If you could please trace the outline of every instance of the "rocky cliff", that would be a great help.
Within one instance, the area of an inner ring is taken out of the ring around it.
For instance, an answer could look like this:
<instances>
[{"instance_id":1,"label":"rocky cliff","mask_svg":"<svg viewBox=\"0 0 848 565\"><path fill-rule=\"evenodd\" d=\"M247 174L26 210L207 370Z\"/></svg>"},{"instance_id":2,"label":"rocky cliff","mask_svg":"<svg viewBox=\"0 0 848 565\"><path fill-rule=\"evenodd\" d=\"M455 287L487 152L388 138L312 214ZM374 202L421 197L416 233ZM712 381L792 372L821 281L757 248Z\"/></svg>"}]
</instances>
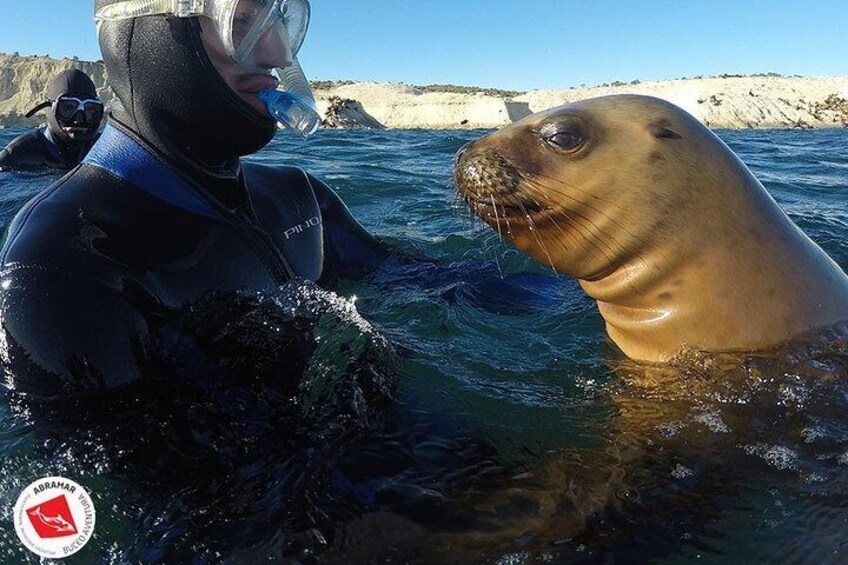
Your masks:
<instances>
[{"instance_id":1,"label":"rocky cliff","mask_svg":"<svg viewBox=\"0 0 848 565\"><path fill-rule=\"evenodd\" d=\"M514 101L480 92L471 94L458 92L431 92L425 88L394 84L376 83L354 83L315 91L319 100L327 100L335 97L354 100L360 103L366 112L386 127L400 129L445 129L498 128L530 114L528 103L521 101Z\"/></svg>"},{"instance_id":2,"label":"rocky cliff","mask_svg":"<svg viewBox=\"0 0 848 565\"><path fill-rule=\"evenodd\" d=\"M616 83L609 85L517 93L450 86L424 87L379 83L316 83L316 99L326 127L367 127L452 129L501 127L535 112L576 100L611 94L632 93L651 95L666 99L684 108L708 126L715 128L795 128L848 126L848 77L786 77L771 74L742 77L730 76L648 82ZM66 68L75 67L89 73L107 104L117 103L108 85L103 63L67 59L57 60L43 57L0 54L0 125L15 126L38 123L39 116L27 121L22 115L42 100L48 80Z\"/></svg>"},{"instance_id":3,"label":"rocky cliff","mask_svg":"<svg viewBox=\"0 0 848 565\"><path fill-rule=\"evenodd\" d=\"M535 112L578 100L612 94L631 93L655 96L669 101L685 109L709 127L734 129L753 128L807 128L848 127L848 77L786 77L773 75L743 77L732 76L671 80L640 83L606 85L588 88L528 92L517 99L528 103L531 111Z\"/></svg>"},{"instance_id":4,"label":"rocky cliff","mask_svg":"<svg viewBox=\"0 0 848 565\"><path fill-rule=\"evenodd\" d=\"M383 125L365 111L360 102L335 96L320 100L316 103L318 112L323 116L321 126L326 128L341 129L369 128L374 129L386 129Z\"/></svg>"}]
</instances>

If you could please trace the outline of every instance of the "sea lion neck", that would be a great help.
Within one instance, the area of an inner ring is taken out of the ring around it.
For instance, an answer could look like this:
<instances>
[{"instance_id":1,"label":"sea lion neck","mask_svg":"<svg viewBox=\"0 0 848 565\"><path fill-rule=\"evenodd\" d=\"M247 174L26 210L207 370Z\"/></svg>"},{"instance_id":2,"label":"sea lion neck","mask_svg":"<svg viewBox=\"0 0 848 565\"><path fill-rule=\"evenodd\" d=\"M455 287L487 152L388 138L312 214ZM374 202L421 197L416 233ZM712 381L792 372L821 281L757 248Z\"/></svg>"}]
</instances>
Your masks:
<instances>
[{"instance_id":1,"label":"sea lion neck","mask_svg":"<svg viewBox=\"0 0 848 565\"><path fill-rule=\"evenodd\" d=\"M597 302L611 338L630 358L652 362L666 362L685 347L706 351L741 350L752 351L767 348L808 332L848 319L848 279L840 267L791 222L751 175L753 194L748 194L746 223L740 224L728 213L730 223L719 223L715 214L703 214L712 226L693 224L691 231L668 237L642 254L635 256L605 276L594 280L580 280L581 287Z\"/></svg>"}]
</instances>

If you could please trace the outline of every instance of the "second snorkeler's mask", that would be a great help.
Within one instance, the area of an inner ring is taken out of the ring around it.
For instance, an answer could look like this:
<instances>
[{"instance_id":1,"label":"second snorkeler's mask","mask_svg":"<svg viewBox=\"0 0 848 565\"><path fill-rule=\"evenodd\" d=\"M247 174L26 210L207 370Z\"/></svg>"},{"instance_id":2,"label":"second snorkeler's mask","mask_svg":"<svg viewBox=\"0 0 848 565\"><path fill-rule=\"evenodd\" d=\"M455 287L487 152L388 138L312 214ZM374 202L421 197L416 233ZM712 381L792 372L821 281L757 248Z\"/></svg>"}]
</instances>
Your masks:
<instances>
[{"instance_id":1,"label":"second snorkeler's mask","mask_svg":"<svg viewBox=\"0 0 848 565\"><path fill-rule=\"evenodd\" d=\"M67 69L49 81L47 86L45 99L27 113L25 117L29 118L46 108L46 118L47 126L53 138L65 146L72 146L91 141L95 139L104 114L104 107L98 96L94 83L85 73L77 69Z\"/></svg>"},{"instance_id":2,"label":"second snorkeler's mask","mask_svg":"<svg viewBox=\"0 0 848 565\"><path fill-rule=\"evenodd\" d=\"M315 110L314 95L297 59L297 54L304 41L310 19L310 6L308 0L123 0L103 5L96 10L95 18L99 25L105 22L126 20L155 15L168 15L181 18L206 17L211 18L227 52L235 61L246 69L264 72L270 66L264 55L271 50L281 60L272 62L277 66L275 71L285 95L281 96L273 91L261 93L260 97L268 106L269 113L286 126L304 137L317 130L320 118Z\"/></svg>"}]
</instances>

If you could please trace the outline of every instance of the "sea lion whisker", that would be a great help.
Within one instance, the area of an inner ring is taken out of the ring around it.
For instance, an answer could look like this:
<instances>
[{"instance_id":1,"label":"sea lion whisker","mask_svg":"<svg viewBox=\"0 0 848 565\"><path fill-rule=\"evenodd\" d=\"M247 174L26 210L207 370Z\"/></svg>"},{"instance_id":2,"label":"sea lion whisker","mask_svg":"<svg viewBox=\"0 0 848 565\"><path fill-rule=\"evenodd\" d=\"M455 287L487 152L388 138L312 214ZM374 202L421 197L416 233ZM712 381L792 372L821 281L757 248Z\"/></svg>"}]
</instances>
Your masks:
<instances>
[{"instance_id":1,"label":"sea lion whisker","mask_svg":"<svg viewBox=\"0 0 848 565\"><path fill-rule=\"evenodd\" d=\"M550 214L544 216L556 229L563 237L574 241L576 247L580 241L576 235L563 229L556 220L555 215ZM557 241L558 241L563 250L568 251L568 246L559 237ZM569 217L568 220L574 223L573 219ZM564 215L568 216L564 211L560 211ZM598 250L603 254L603 250Z\"/></svg>"},{"instance_id":2,"label":"sea lion whisker","mask_svg":"<svg viewBox=\"0 0 848 565\"><path fill-rule=\"evenodd\" d=\"M505 222L507 226L507 236L511 236L512 235L512 231L511 226L509 221L509 217L508 215L504 215Z\"/></svg>"},{"instance_id":3,"label":"sea lion whisker","mask_svg":"<svg viewBox=\"0 0 848 565\"><path fill-rule=\"evenodd\" d=\"M583 205L607 219L618 228L629 235L635 238L637 235L629 231L626 226L621 223L604 211L584 201L578 199L557 187L536 181L537 185L549 190L553 193L564 197L579 203ZM581 189L561 179L557 179L541 173L537 173L533 176L552 181L560 185L565 187L570 191L589 196L601 202L607 202L605 199ZM520 169L517 169L524 180L529 182L532 180L524 175Z\"/></svg>"},{"instance_id":4,"label":"sea lion whisker","mask_svg":"<svg viewBox=\"0 0 848 565\"><path fill-rule=\"evenodd\" d=\"M538 190L539 186L544 190L548 190L554 194L559 195L578 203L582 203L570 195L554 189L551 187L531 178L524 178L526 184L531 187L537 186L537 192L543 192L543 190ZM599 228L592 220L575 210L570 210L570 212L588 222L596 231L599 238L606 238L615 243L618 244L618 242ZM610 252L615 250L610 245ZM559 212L564 212L560 208ZM619 245L622 250L623 248Z\"/></svg>"},{"instance_id":5,"label":"sea lion whisker","mask_svg":"<svg viewBox=\"0 0 848 565\"><path fill-rule=\"evenodd\" d=\"M548 259L551 269L556 272L554 262L545 244L539 235L537 227L533 219L526 209L523 204L519 203L519 206L524 213L529 223L529 228L534 237Z\"/></svg>"},{"instance_id":6,"label":"sea lion whisker","mask_svg":"<svg viewBox=\"0 0 848 565\"><path fill-rule=\"evenodd\" d=\"M641 252L632 252L632 248L642 249L641 240L633 235L634 241L638 244L629 249L622 245L615 237L608 234L602 230L591 220L585 216L571 209L570 213L576 215L576 219L569 215L569 211L561 209L557 212L564 216L575 225L579 225L577 219L581 219L587 222L594 228L598 238L605 242L610 253L617 256L613 257L597 245L593 246L606 257L611 266L617 264L624 264L633 261L638 261L643 267L647 268L648 264L643 257ZM616 248L617 246L618 252L616 253Z\"/></svg>"},{"instance_id":7,"label":"sea lion whisker","mask_svg":"<svg viewBox=\"0 0 848 565\"><path fill-rule=\"evenodd\" d=\"M452 205L454 216L461 221L463 226L467 227L474 224L475 218L470 202L458 193L454 194L454 202ZM461 201L464 205L460 205Z\"/></svg>"},{"instance_id":8,"label":"sea lion whisker","mask_svg":"<svg viewBox=\"0 0 848 565\"><path fill-rule=\"evenodd\" d=\"M457 214L462 214L468 211L468 200L457 191L454 195L453 200L451 206Z\"/></svg>"},{"instance_id":9,"label":"sea lion whisker","mask_svg":"<svg viewBox=\"0 0 848 565\"><path fill-rule=\"evenodd\" d=\"M503 239L500 222L498 218L497 205L493 194L491 194L490 197L495 217L495 222L497 227L497 231L500 238Z\"/></svg>"},{"instance_id":10,"label":"sea lion whisker","mask_svg":"<svg viewBox=\"0 0 848 565\"><path fill-rule=\"evenodd\" d=\"M579 244L579 240L576 235L565 230L556 222L554 214L549 214L545 216L559 232L564 238L569 238L574 241L575 245ZM558 213L568 216L561 210L559 210ZM563 244L562 246L565 251L569 248ZM538 205L539 203L534 198L530 198ZM567 218L571 221L573 221L571 217Z\"/></svg>"},{"instance_id":11,"label":"sea lion whisker","mask_svg":"<svg viewBox=\"0 0 848 565\"><path fill-rule=\"evenodd\" d=\"M613 256L615 251L611 245L604 239L605 235L600 232L596 225L587 218L578 213L571 211L578 217L574 217L564 210L559 210L558 213L565 217L583 236L583 240L587 242L599 252L608 262L613 263L615 260ZM601 237L596 239L591 237L585 233L586 227L581 225L580 219L589 223ZM579 244L579 240L573 235L575 242ZM607 249L601 246L600 243L604 243ZM613 243L616 243L613 238Z\"/></svg>"},{"instance_id":12,"label":"sea lion whisker","mask_svg":"<svg viewBox=\"0 0 848 565\"><path fill-rule=\"evenodd\" d=\"M621 229L627 234L635 237L635 234L630 233L627 229L608 214L568 193L568 191L562 190L556 187L535 180L527 179L527 183L533 184L558 196L560 196L572 201L585 207L594 212L597 212L599 216L609 220L612 224ZM571 191L571 186L564 182L559 183Z\"/></svg>"},{"instance_id":13,"label":"sea lion whisker","mask_svg":"<svg viewBox=\"0 0 848 565\"><path fill-rule=\"evenodd\" d=\"M607 234L602 230L589 218L574 210L558 209L556 212L566 217L582 235L584 240L588 242L609 260L613 261L612 255L616 254L616 247L621 251L625 250L614 237ZM591 230L586 226L577 220L581 220L591 226ZM599 245L598 240L608 249L605 250ZM528 179L527 182L532 185L534 181Z\"/></svg>"},{"instance_id":14,"label":"sea lion whisker","mask_svg":"<svg viewBox=\"0 0 848 565\"><path fill-rule=\"evenodd\" d=\"M569 238L574 239L576 244L576 239L574 235L567 232L557 223L555 217L551 215L547 217L547 218L557 231L565 238ZM568 247L560 240L562 248L567 251Z\"/></svg>"},{"instance_id":15,"label":"sea lion whisker","mask_svg":"<svg viewBox=\"0 0 848 565\"><path fill-rule=\"evenodd\" d=\"M613 236L607 233L588 217L574 210L569 210L561 209L556 212L565 217L578 229L587 241L588 241L612 263L615 261L615 256L620 257L627 254L627 249ZM581 221L591 227L591 231L587 235L586 228L581 226ZM600 245L595 243L596 240L603 244L604 250Z\"/></svg>"},{"instance_id":16,"label":"sea lion whisker","mask_svg":"<svg viewBox=\"0 0 848 565\"><path fill-rule=\"evenodd\" d=\"M573 192L579 193L594 199L602 203L607 201L599 196L591 193L573 185L568 184L564 180L553 177L537 171L531 172L524 170L513 164L513 168L523 181L531 182L539 178L548 180L560 185L563 185ZM557 194L576 201L581 202L570 194L561 192L552 186L537 182L537 184L546 188ZM602 214L604 213L600 210L595 210Z\"/></svg>"},{"instance_id":17,"label":"sea lion whisker","mask_svg":"<svg viewBox=\"0 0 848 565\"><path fill-rule=\"evenodd\" d=\"M481 249L484 261L487 259L489 250L491 249L493 258L500 277L504 277L502 268L499 261L499 251L492 245L487 245L488 239L482 234L480 238L481 245ZM474 221L474 227L479 233L484 234L490 233L486 222L477 214L472 215L472 221ZM495 207L495 214L497 219L497 211ZM502 237L498 239L502 242ZM479 206L479 204L475 204L475 206Z\"/></svg>"},{"instance_id":18,"label":"sea lion whisker","mask_svg":"<svg viewBox=\"0 0 848 565\"><path fill-rule=\"evenodd\" d=\"M493 251L492 255L496 265L500 278L503 279L504 277L503 271L500 264L499 259L499 253L497 249L493 249ZM502 242L502 239L497 240L501 242Z\"/></svg>"}]
</instances>

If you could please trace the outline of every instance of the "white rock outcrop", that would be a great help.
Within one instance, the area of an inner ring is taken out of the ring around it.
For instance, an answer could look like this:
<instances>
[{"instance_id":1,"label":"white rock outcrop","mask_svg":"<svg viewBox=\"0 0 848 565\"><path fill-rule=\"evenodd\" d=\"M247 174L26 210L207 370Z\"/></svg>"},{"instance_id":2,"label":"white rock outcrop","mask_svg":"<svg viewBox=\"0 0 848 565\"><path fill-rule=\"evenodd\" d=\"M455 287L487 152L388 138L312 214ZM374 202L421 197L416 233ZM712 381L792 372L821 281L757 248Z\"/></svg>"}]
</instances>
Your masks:
<instances>
[{"instance_id":1,"label":"white rock outcrop","mask_svg":"<svg viewBox=\"0 0 848 565\"><path fill-rule=\"evenodd\" d=\"M499 128L535 112L577 100L612 94L632 93L650 95L668 100L682 107L711 128L743 128L848 127L848 77L785 77L774 75L756 75L747 77L697 78L599 86L595 87L532 91L516 97L501 96L498 90L493 93L445 92L453 87L437 89L385 83L351 83L315 90L318 107L328 127L379 127L411 129L448 129ZM22 115L43 99L47 81L63 70L73 67L79 68L91 76L107 106L118 102L109 88L104 65L100 62L0 54L0 125L35 125L40 116L27 121Z\"/></svg>"},{"instance_id":2,"label":"white rock outcrop","mask_svg":"<svg viewBox=\"0 0 848 565\"><path fill-rule=\"evenodd\" d=\"M465 129L501 127L530 114L527 104L484 94L468 94L437 92L426 92L411 86L381 83L355 83L316 92L319 101L335 97L359 101L365 111L388 128L417 129Z\"/></svg>"},{"instance_id":3,"label":"white rock outcrop","mask_svg":"<svg viewBox=\"0 0 848 565\"><path fill-rule=\"evenodd\" d=\"M376 129L385 129L385 126L365 111L361 104L357 101L338 97L333 97L316 101L317 110L323 117L321 127L336 129L355 129L359 128Z\"/></svg>"},{"instance_id":4,"label":"white rock outcrop","mask_svg":"<svg viewBox=\"0 0 848 565\"><path fill-rule=\"evenodd\" d=\"M848 100L848 77L802 77L753 76L738 77L668 80L616 86L535 91L522 95L517 99L527 103L533 113L578 100L613 94L633 93L653 96L667 100L685 109L709 127L734 129L751 128L836 127L848 126L848 115L840 101Z\"/></svg>"}]
</instances>

